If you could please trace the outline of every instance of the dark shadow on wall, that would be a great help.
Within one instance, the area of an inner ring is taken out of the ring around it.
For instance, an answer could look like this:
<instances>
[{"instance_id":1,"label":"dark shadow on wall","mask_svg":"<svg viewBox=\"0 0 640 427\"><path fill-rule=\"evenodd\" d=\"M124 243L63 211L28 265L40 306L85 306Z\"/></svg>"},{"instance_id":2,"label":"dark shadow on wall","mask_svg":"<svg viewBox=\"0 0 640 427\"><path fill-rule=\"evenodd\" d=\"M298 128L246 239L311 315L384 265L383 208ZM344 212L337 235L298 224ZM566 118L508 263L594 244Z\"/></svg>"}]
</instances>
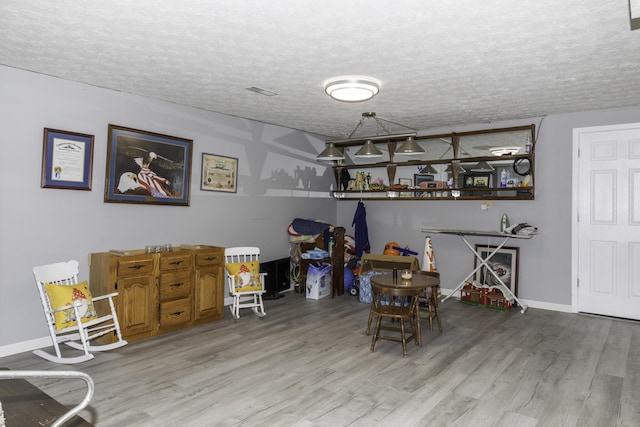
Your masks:
<instances>
[{"instance_id":1,"label":"dark shadow on wall","mask_svg":"<svg viewBox=\"0 0 640 427\"><path fill-rule=\"evenodd\" d=\"M289 134L278 137L271 143L262 143L262 127L254 124L252 130L255 143L246 144L252 148L247 150L247 159L251 175L239 175L238 184L239 191L249 195L265 195L269 189L316 192L329 192L335 184L332 165L328 164L321 164L315 165L317 153L305 134L299 131L293 131ZM278 162L275 168L270 166L271 158ZM264 169L271 171L270 176L265 178Z\"/></svg>"},{"instance_id":2,"label":"dark shadow on wall","mask_svg":"<svg viewBox=\"0 0 640 427\"><path fill-rule=\"evenodd\" d=\"M329 187L333 180L333 171L329 168L325 168L324 175L318 175L318 168L307 166L303 167L297 165L292 175L283 169L272 171L271 177L269 181L268 188L287 189L297 189L311 191L329 191Z\"/></svg>"}]
</instances>

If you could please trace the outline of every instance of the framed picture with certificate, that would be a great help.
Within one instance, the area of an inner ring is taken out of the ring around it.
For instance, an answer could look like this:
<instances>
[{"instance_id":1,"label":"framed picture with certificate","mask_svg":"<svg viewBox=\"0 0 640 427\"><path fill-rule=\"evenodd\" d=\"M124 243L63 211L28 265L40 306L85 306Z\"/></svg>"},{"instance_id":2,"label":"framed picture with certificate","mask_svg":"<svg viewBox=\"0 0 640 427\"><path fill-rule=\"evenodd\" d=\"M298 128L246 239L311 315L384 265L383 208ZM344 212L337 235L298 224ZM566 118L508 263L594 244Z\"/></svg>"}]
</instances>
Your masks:
<instances>
[{"instance_id":1,"label":"framed picture with certificate","mask_svg":"<svg viewBox=\"0 0 640 427\"><path fill-rule=\"evenodd\" d=\"M237 193L237 182L238 160L237 158L223 156L211 154L203 153L202 160L201 189L207 191L215 191L233 193Z\"/></svg>"},{"instance_id":2,"label":"framed picture with certificate","mask_svg":"<svg viewBox=\"0 0 640 427\"><path fill-rule=\"evenodd\" d=\"M51 188L81 190L91 190L92 180L92 168L94 136L78 133L45 128L44 133L41 188Z\"/></svg>"}]
</instances>

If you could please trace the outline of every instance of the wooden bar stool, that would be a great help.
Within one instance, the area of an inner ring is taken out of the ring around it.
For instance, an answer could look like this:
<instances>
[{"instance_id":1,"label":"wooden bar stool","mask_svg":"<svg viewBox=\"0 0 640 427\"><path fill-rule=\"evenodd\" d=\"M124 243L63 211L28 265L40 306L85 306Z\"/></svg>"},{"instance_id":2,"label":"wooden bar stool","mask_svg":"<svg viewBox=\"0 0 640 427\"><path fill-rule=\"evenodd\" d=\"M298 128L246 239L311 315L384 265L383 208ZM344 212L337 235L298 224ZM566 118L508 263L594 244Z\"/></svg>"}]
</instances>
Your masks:
<instances>
[{"instance_id":1,"label":"wooden bar stool","mask_svg":"<svg viewBox=\"0 0 640 427\"><path fill-rule=\"evenodd\" d=\"M371 316L377 316L371 347L373 353L377 339L382 339L401 342L403 349L403 356L407 357L406 342L414 338L416 345L420 345L420 324L417 312L418 299L421 289L414 288L387 287L372 283L372 295ZM384 325L381 323L384 318L398 322L398 326ZM409 320L411 328L411 335L407 336L405 329L405 320ZM400 332L400 336L394 335L381 335L380 331L387 331Z\"/></svg>"},{"instance_id":2,"label":"wooden bar stool","mask_svg":"<svg viewBox=\"0 0 640 427\"><path fill-rule=\"evenodd\" d=\"M437 321L440 333L442 333L442 323L438 301L438 297L440 293L440 286L439 284L433 285L424 289L419 296L418 311L417 311L419 319L428 319L431 333L433 330L433 319L435 318ZM422 271L412 273L416 274L440 278L439 272L423 271Z\"/></svg>"}]
</instances>

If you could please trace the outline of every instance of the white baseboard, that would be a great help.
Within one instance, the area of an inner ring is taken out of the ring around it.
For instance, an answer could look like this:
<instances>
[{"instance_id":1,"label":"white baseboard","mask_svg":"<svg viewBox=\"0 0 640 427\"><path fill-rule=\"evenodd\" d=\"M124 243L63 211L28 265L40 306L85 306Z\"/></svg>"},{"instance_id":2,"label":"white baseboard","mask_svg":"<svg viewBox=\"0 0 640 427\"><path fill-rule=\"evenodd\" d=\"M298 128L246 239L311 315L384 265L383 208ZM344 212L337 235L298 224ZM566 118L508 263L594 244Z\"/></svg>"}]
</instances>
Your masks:
<instances>
[{"instance_id":1,"label":"white baseboard","mask_svg":"<svg viewBox=\"0 0 640 427\"><path fill-rule=\"evenodd\" d=\"M520 298L518 299L528 306L528 308L532 308L543 309L553 311L569 313L575 313L572 309L571 303L567 305L563 304L551 303L531 300L527 300ZM441 289L442 294L445 296L449 295L454 289ZM456 297L451 297L459 300L459 295Z\"/></svg>"},{"instance_id":2,"label":"white baseboard","mask_svg":"<svg viewBox=\"0 0 640 427\"><path fill-rule=\"evenodd\" d=\"M52 346L52 343L50 337L41 337L43 338L32 339L34 340L25 341L0 347L0 357L2 357L21 353L31 351L42 348Z\"/></svg>"}]
</instances>

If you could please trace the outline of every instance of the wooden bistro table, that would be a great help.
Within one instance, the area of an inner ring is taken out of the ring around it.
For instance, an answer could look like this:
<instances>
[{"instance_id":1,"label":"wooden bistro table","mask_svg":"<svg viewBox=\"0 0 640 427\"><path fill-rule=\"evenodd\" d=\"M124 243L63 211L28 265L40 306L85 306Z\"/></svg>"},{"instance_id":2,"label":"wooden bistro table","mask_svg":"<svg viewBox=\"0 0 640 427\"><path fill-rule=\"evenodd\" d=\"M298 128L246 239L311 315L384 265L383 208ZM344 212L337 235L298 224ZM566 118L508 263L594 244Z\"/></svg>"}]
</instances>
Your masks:
<instances>
[{"instance_id":1,"label":"wooden bistro table","mask_svg":"<svg viewBox=\"0 0 640 427\"><path fill-rule=\"evenodd\" d=\"M372 276L371 279L371 283L379 286L391 288L414 289L418 289L423 290L431 287L440 285L440 278L433 276L420 274L420 272L412 271L412 279L402 279L401 274L402 270L399 270L397 280L393 280L393 274L390 272ZM416 314L416 320L418 331L418 345L421 341L420 330L420 322L419 311ZM372 317L370 314L367 330L367 334L369 333Z\"/></svg>"}]
</instances>

